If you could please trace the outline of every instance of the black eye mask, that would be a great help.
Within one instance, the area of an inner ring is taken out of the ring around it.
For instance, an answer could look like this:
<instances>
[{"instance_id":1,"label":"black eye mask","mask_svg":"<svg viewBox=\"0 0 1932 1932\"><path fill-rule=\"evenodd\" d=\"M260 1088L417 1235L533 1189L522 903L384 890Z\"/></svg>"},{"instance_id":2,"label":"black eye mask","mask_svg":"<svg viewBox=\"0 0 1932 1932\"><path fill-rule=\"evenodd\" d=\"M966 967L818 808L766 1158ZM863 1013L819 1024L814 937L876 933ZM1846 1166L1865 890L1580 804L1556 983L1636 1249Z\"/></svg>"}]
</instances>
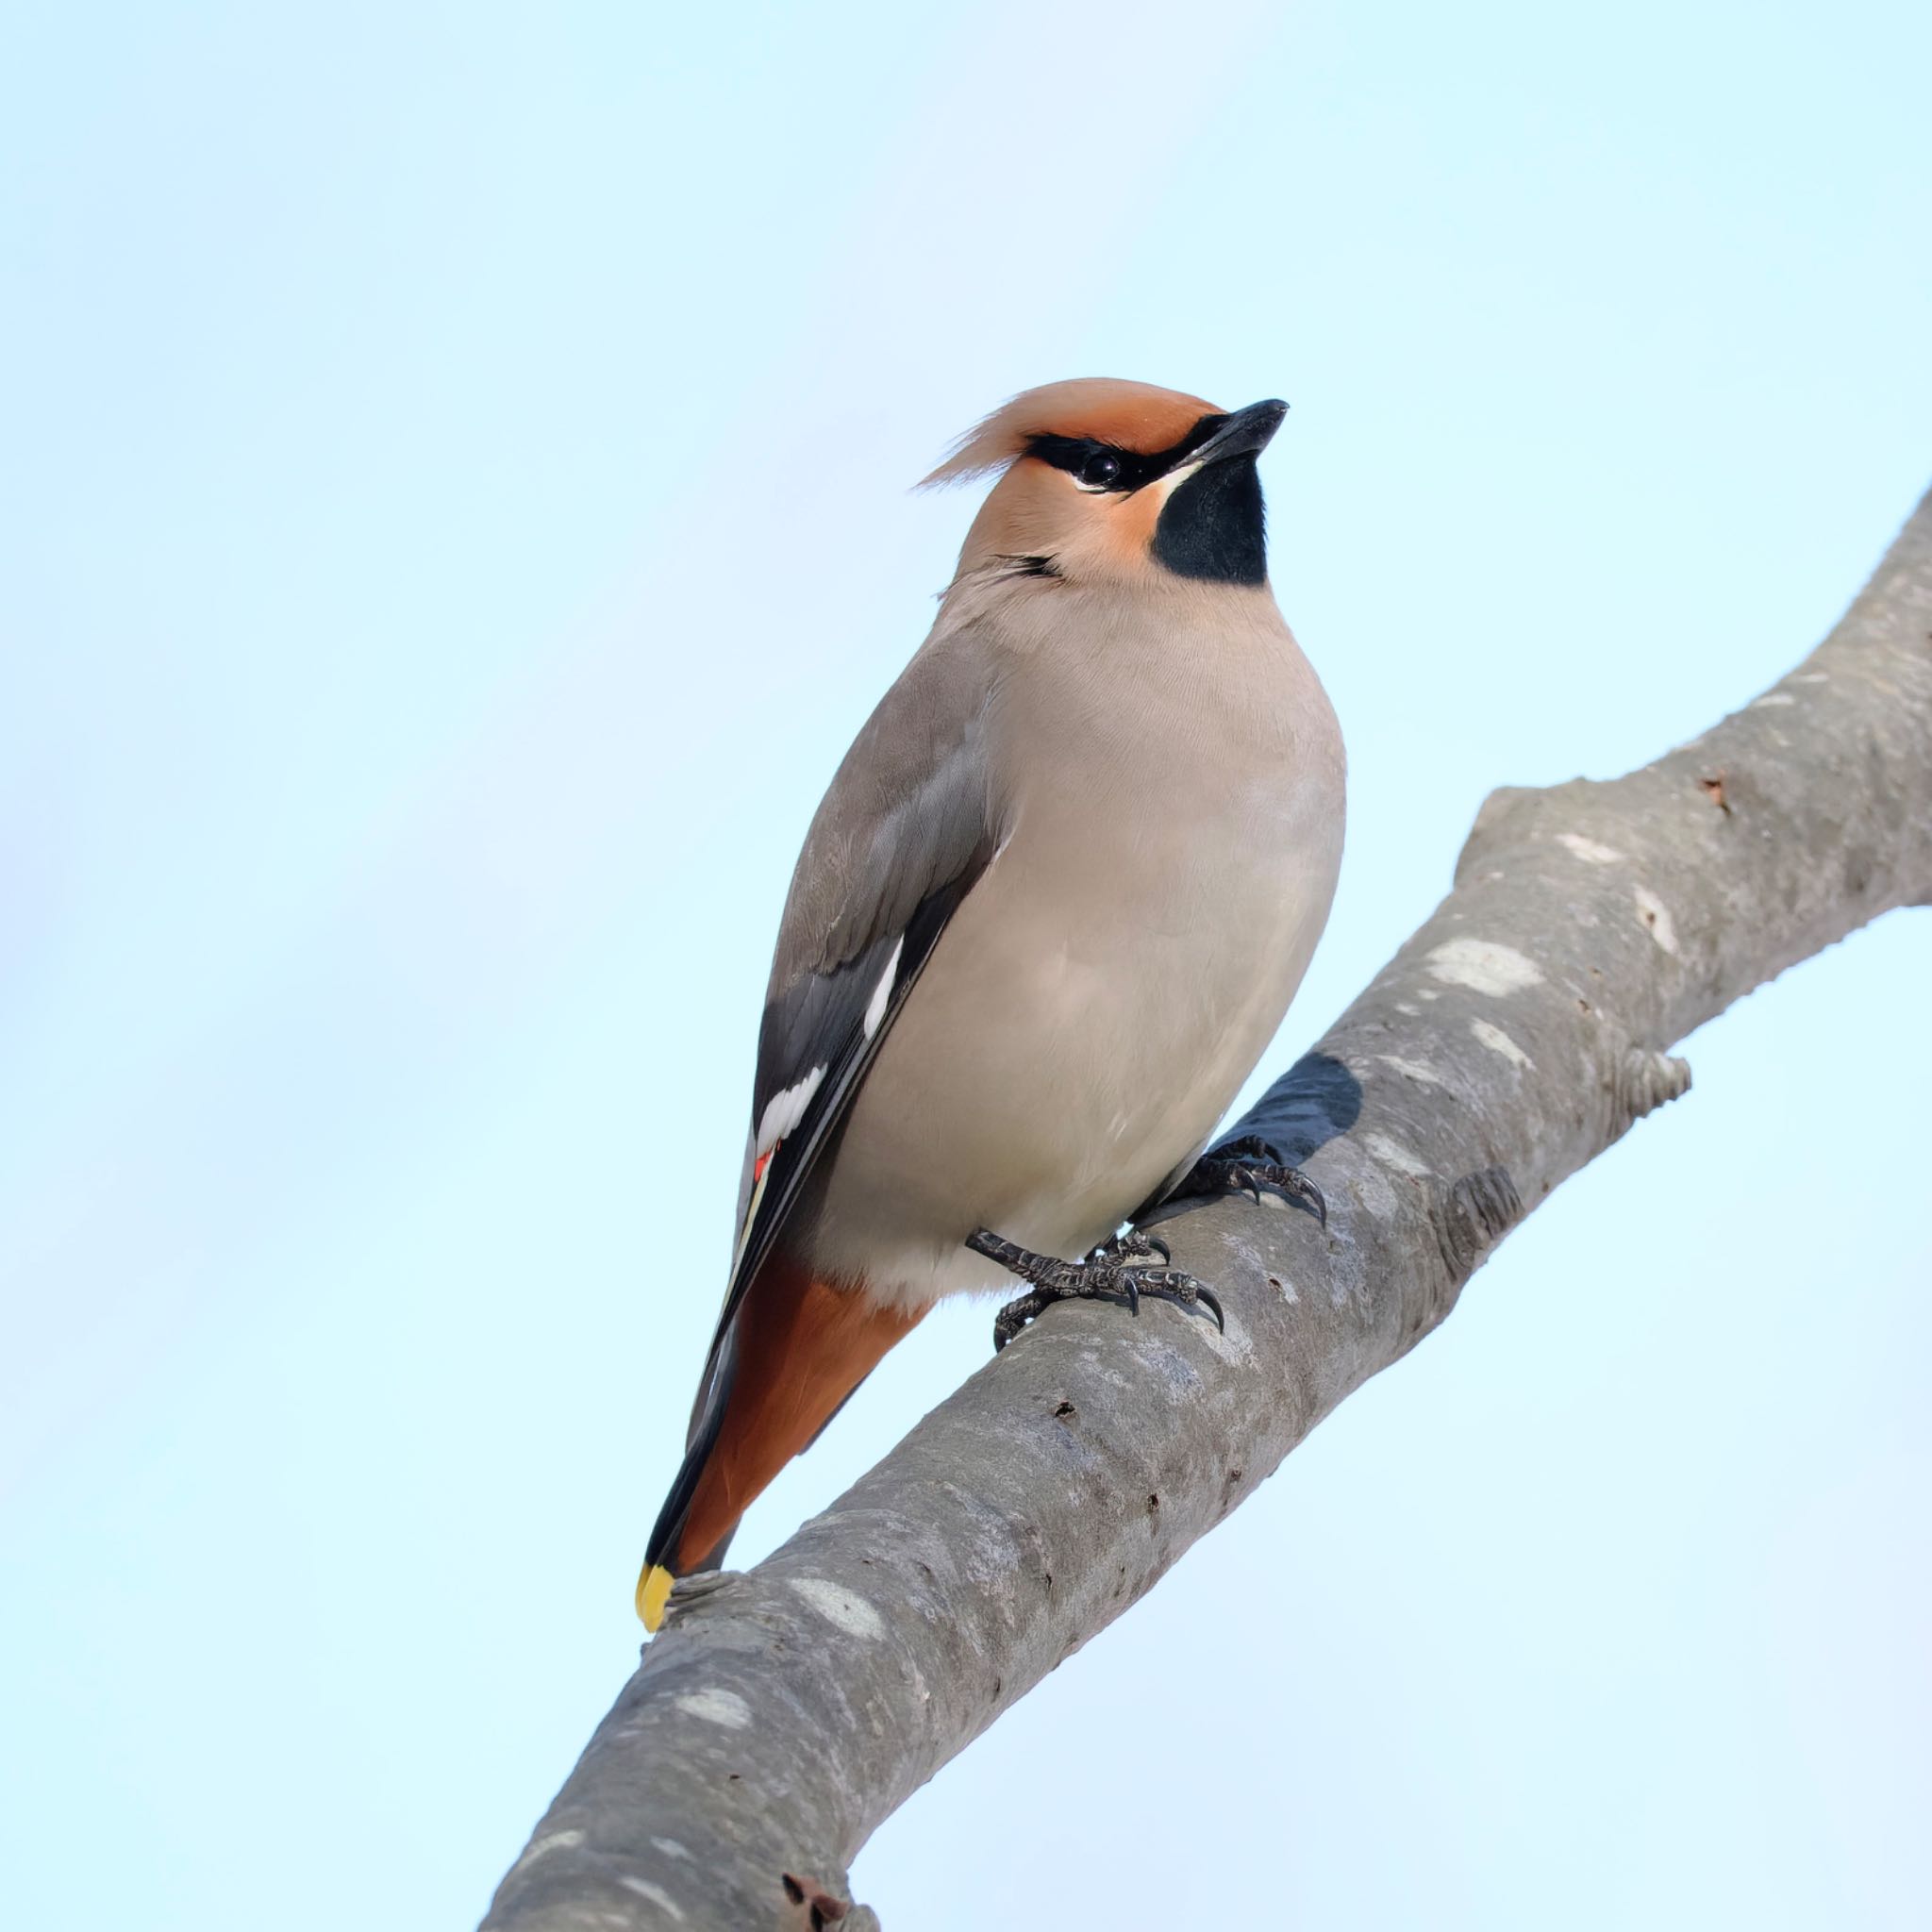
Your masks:
<instances>
[{"instance_id":1,"label":"black eye mask","mask_svg":"<svg viewBox=\"0 0 1932 1932\"><path fill-rule=\"evenodd\" d=\"M1116 493L1130 493L1163 476L1188 458L1229 420L1224 414L1211 414L1202 417L1180 441L1166 450L1151 454L1134 452L1090 438L1075 438L1045 433L1029 438L1026 453L1074 475L1090 487Z\"/></svg>"}]
</instances>

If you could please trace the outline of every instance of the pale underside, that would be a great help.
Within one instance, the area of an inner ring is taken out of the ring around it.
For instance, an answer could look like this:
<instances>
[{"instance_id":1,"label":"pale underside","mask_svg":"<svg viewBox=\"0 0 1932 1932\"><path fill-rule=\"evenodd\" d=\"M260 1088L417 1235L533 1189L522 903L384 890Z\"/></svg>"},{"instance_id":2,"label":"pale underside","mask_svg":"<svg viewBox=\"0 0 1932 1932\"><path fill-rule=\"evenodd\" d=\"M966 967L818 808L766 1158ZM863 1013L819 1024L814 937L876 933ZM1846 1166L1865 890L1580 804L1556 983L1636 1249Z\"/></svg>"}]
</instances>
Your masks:
<instances>
[{"instance_id":1,"label":"pale underside","mask_svg":"<svg viewBox=\"0 0 1932 1932\"><path fill-rule=\"evenodd\" d=\"M997 749L990 778L1006 804L1000 852L960 907L868 1073L795 1241L815 1270L906 1306L1010 1282L1002 1270L960 1245L980 1225L1041 1252L1075 1257L1105 1239L1198 1154L1278 1026L1323 930L1335 887L1343 832L1343 758L1333 710L1265 590L1239 598L1175 595L1134 613L1073 606L1091 594L1068 588L1007 614L1008 636L1025 675L995 684L988 739ZM1073 622L1104 625L1113 635L1099 659L1051 649L1051 628Z\"/></svg>"}]
</instances>

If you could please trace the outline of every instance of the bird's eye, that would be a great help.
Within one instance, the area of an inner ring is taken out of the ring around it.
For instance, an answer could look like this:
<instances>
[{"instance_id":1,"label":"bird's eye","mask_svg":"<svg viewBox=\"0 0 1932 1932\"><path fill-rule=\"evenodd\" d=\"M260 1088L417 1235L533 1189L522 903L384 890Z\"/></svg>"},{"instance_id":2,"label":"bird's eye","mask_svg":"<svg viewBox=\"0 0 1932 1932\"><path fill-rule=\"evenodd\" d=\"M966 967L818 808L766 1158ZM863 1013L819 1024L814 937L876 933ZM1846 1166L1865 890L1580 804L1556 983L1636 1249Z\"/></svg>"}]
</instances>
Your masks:
<instances>
[{"instance_id":1,"label":"bird's eye","mask_svg":"<svg viewBox=\"0 0 1932 1932\"><path fill-rule=\"evenodd\" d=\"M1122 466L1119 457L1112 452L1104 450L1088 457L1078 472L1078 480L1084 487L1093 490L1104 490L1111 488L1120 476Z\"/></svg>"}]
</instances>

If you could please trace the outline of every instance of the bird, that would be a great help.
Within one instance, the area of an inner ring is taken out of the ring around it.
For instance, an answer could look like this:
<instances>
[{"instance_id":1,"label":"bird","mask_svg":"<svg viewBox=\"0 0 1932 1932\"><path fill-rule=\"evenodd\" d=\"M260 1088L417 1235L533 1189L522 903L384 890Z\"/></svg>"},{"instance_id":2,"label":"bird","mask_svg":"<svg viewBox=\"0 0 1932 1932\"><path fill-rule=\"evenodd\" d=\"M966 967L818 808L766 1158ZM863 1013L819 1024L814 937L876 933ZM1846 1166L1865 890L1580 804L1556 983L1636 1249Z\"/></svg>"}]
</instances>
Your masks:
<instances>
[{"instance_id":1,"label":"bird","mask_svg":"<svg viewBox=\"0 0 1932 1932\"><path fill-rule=\"evenodd\" d=\"M973 521L928 636L857 736L811 821L785 901L760 1027L733 1261L676 1475L648 1541L635 1603L647 1630L658 1629L675 1578L717 1568L744 1509L941 1296L1025 1284L994 1322L998 1348L1061 1299L1160 1297L1222 1319L1218 1299L1135 1224L1177 1191L1274 1185L1324 1215L1319 1191L1268 1145L1243 1141L1205 1158L1215 1127L1282 1021L1327 921L1343 847L1345 759L1337 715L1275 603L1267 572L1264 499L1256 462L1286 414L1278 399L1226 412L1198 397L1141 382L1087 377L1019 393L958 440L925 485L996 477Z\"/></svg>"}]
</instances>

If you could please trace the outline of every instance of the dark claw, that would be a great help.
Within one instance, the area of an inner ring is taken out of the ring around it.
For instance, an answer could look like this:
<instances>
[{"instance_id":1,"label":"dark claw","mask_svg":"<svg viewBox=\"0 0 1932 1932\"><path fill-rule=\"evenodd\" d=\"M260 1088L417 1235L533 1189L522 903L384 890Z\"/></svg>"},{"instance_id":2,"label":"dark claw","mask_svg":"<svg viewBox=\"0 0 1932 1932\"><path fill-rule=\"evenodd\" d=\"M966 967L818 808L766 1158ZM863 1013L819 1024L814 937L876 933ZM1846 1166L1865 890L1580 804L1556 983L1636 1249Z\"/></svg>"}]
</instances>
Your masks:
<instances>
[{"instance_id":1,"label":"dark claw","mask_svg":"<svg viewBox=\"0 0 1932 1932\"><path fill-rule=\"evenodd\" d=\"M1224 1320L1218 1299L1205 1284L1181 1270L1141 1271L1139 1284L1143 1292L1150 1293L1191 1310L1204 1306L1214 1314L1219 1328L1224 1334Z\"/></svg>"},{"instance_id":2,"label":"dark claw","mask_svg":"<svg viewBox=\"0 0 1932 1932\"><path fill-rule=\"evenodd\" d=\"M1036 1290L1014 1299L1004 1306L995 1315L993 1341L995 1353L1000 1352L1031 1321L1051 1305L1051 1298Z\"/></svg>"},{"instance_id":3,"label":"dark claw","mask_svg":"<svg viewBox=\"0 0 1932 1932\"><path fill-rule=\"evenodd\" d=\"M1034 1253L982 1228L966 1240L968 1249L995 1260L1028 1285L1028 1291L1008 1302L995 1316L993 1341L996 1354L1058 1300L1119 1298L1137 1318L1142 1294L1151 1294L1189 1308L1203 1307L1212 1313L1222 1334L1226 1331L1222 1306L1212 1291L1187 1273L1172 1268L1172 1252L1165 1241L1136 1229L1116 1237L1076 1263ZM1130 1264L1158 1259L1159 1268Z\"/></svg>"},{"instance_id":4,"label":"dark claw","mask_svg":"<svg viewBox=\"0 0 1932 1932\"><path fill-rule=\"evenodd\" d=\"M1235 1191L1248 1195L1257 1206L1260 1205L1260 1183L1253 1169L1242 1161L1229 1160L1224 1172L1224 1185Z\"/></svg>"},{"instance_id":5,"label":"dark claw","mask_svg":"<svg viewBox=\"0 0 1932 1932\"><path fill-rule=\"evenodd\" d=\"M1283 1184L1288 1190L1301 1198L1310 1206L1318 1221L1318 1224L1325 1231L1328 1218L1325 1199L1318 1186L1297 1169L1285 1168Z\"/></svg>"},{"instance_id":6,"label":"dark claw","mask_svg":"<svg viewBox=\"0 0 1932 1932\"><path fill-rule=\"evenodd\" d=\"M1163 1241L1137 1228L1130 1229L1092 1251L1082 1265L1103 1267L1156 1259L1165 1264L1171 1261L1171 1251Z\"/></svg>"},{"instance_id":7,"label":"dark claw","mask_svg":"<svg viewBox=\"0 0 1932 1932\"><path fill-rule=\"evenodd\" d=\"M1212 1150L1208 1158L1227 1161L1258 1162L1267 1165L1284 1165L1280 1152L1274 1145L1258 1135L1246 1135Z\"/></svg>"},{"instance_id":8,"label":"dark claw","mask_svg":"<svg viewBox=\"0 0 1932 1932\"><path fill-rule=\"evenodd\" d=\"M1246 1194L1259 1206L1262 1187L1274 1189L1307 1205L1325 1232L1328 1213L1321 1190L1303 1173L1279 1158L1278 1151L1257 1136L1245 1136L1203 1157L1176 1190L1176 1195L1206 1194L1228 1189Z\"/></svg>"}]
</instances>

